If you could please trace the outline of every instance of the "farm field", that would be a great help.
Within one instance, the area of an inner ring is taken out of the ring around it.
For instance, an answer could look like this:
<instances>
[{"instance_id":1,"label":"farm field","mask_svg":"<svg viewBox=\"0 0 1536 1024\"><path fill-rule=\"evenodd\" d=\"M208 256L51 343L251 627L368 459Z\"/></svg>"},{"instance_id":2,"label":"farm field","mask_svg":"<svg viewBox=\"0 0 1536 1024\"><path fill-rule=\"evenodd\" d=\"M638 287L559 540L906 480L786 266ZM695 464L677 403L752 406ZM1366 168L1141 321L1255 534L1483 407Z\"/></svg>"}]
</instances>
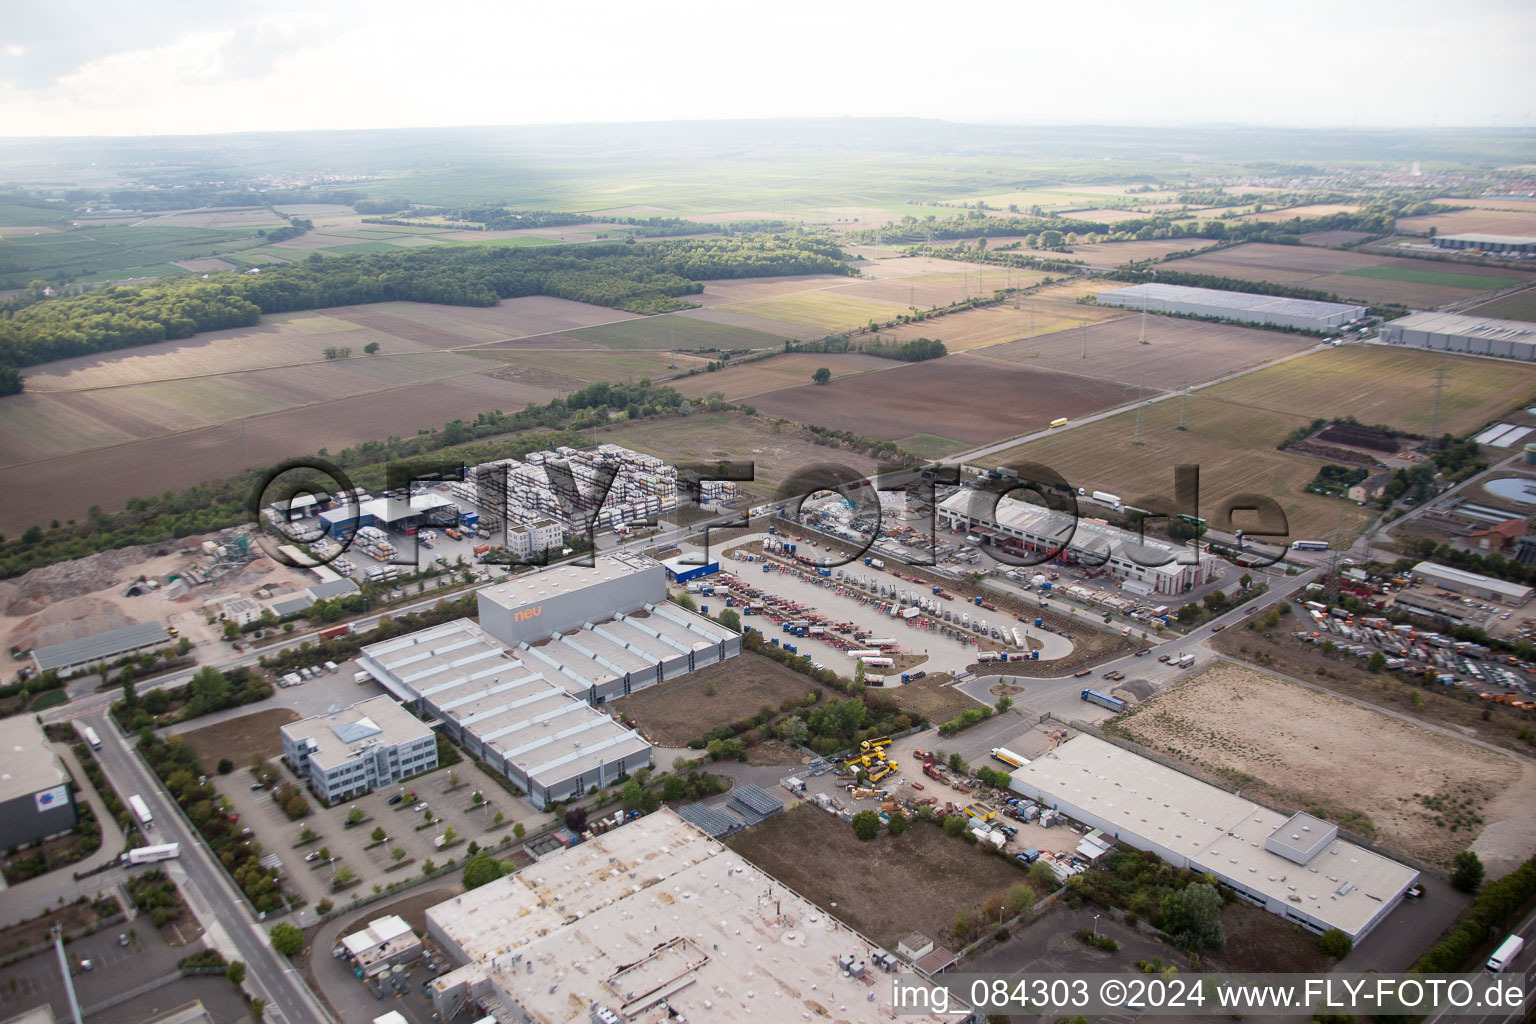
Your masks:
<instances>
[{"instance_id":1,"label":"farm field","mask_svg":"<svg viewBox=\"0 0 1536 1024\"><path fill-rule=\"evenodd\" d=\"M1439 234L1488 234L1522 236L1536 235L1536 203L1524 203L1512 201L1498 204L1499 208L1478 208L1397 220L1397 230L1402 233L1416 235L1427 235L1430 228L1435 228ZM1465 205L1468 201L1457 199L1441 200L1448 205Z\"/></svg>"},{"instance_id":2,"label":"farm field","mask_svg":"<svg viewBox=\"0 0 1536 1024\"><path fill-rule=\"evenodd\" d=\"M1307 246L1285 246L1263 243L1252 243L1174 261L1168 267L1179 272L1225 276L1250 281L1266 281L1330 293L1370 303L1394 303L1420 308L1433 308L1522 281L1536 279L1536 275L1506 268L1485 268L1467 264L1450 264Z\"/></svg>"},{"instance_id":3,"label":"farm field","mask_svg":"<svg viewBox=\"0 0 1536 1024\"><path fill-rule=\"evenodd\" d=\"M1180 759L1202 774L1241 783L1244 792L1294 809L1305 809L1417 858L1444 865L1483 830L1483 820L1500 821L1521 806L1536 769L1508 754L1492 752L1334 696L1313 691L1252 667L1222 663L1143 703L1115 723L1115 730L1160 753ZM1519 824L1509 823L1528 847L1532 830L1529 818ZM1449 804L1460 804L1465 810L1445 811ZM1369 735L1369 744L1354 740Z\"/></svg>"},{"instance_id":4,"label":"farm field","mask_svg":"<svg viewBox=\"0 0 1536 1024\"><path fill-rule=\"evenodd\" d=\"M888 278L879 280L857 281L832 290L831 294L896 303L903 308L928 309L937 306L945 306L979 295L986 296L1011 284L1015 287L1028 287L1039 283L1047 275L1041 272L1027 271L1010 271L993 268L960 272L958 268L953 272Z\"/></svg>"},{"instance_id":5,"label":"farm field","mask_svg":"<svg viewBox=\"0 0 1536 1024\"><path fill-rule=\"evenodd\" d=\"M1185 239L1141 240L1072 245L1065 259L1078 260L1091 267L1106 268L1123 265L1127 263L1160 259L1170 253L1204 248L1212 244L1210 240L1194 238Z\"/></svg>"},{"instance_id":6,"label":"farm field","mask_svg":"<svg viewBox=\"0 0 1536 1024\"><path fill-rule=\"evenodd\" d=\"M901 448L928 459L938 460L965 449L967 445L960 441L932 434L918 434L897 440Z\"/></svg>"},{"instance_id":7,"label":"farm field","mask_svg":"<svg viewBox=\"0 0 1536 1024\"><path fill-rule=\"evenodd\" d=\"M143 227L125 226L93 227L31 235L11 236L0 247L0 288L21 288L34 279L57 281L112 277L121 278L154 276L182 272L172 262L214 256L263 245L252 228Z\"/></svg>"},{"instance_id":8,"label":"farm field","mask_svg":"<svg viewBox=\"0 0 1536 1024\"><path fill-rule=\"evenodd\" d=\"M1359 231L1341 230L1316 232L1300 236L1300 241L1304 244L1316 246L1329 246L1346 245L1372 237L1371 233Z\"/></svg>"},{"instance_id":9,"label":"farm field","mask_svg":"<svg viewBox=\"0 0 1536 1024\"><path fill-rule=\"evenodd\" d=\"M854 279L838 275L797 275L793 276L725 279L705 282L703 292L688 296L688 300L706 307L713 307L771 298L846 284Z\"/></svg>"},{"instance_id":10,"label":"farm field","mask_svg":"<svg viewBox=\"0 0 1536 1024\"><path fill-rule=\"evenodd\" d=\"M625 382L668 375L693 368L702 368L708 360L704 357L683 353L665 353L641 350L619 352L529 348L515 350L495 349L487 353L509 361L507 365L493 372L502 377L504 370L526 370L562 375L578 382L590 383L600 381ZM713 379L716 375L701 375L667 382L676 386L685 381Z\"/></svg>"},{"instance_id":11,"label":"farm field","mask_svg":"<svg viewBox=\"0 0 1536 1024\"><path fill-rule=\"evenodd\" d=\"M814 327L828 333L866 326L871 320L884 321L906 311L905 302L867 299L848 294L841 288L805 291L726 304L722 307L728 311Z\"/></svg>"},{"instance_id":12,"label":"farm field","mask_svg":"<svg viewBox=\"0 0 1536 1024\"><path fill-rule=\"evenodd\" d=\"M808 433L789 424L775 429L767 417L724 412L695 414L684 420L669 419L618 424L600 431L600 439L650 454L669 462L724 458L755 463L755 480L741 487L759 495L768 495L791 474L807 467L833 461L866 475L877 471L873 459L845 449L835 451L813 444Z\"/></svg>"},{"instance_id":13,"label":"farm field","mask_svg":"<svg viewBox=\"0 0 1536 1024\"><path fill-rule=\"evenodd\" d=\"M1132 316L1132 311L1076 302L1079 296L1096 293L1103 285L1093 281L1074 281L1048 287L1010 302L952 313L936 318L880 331L877 336L884 341L904 342L924 337L942 340L951 353L968 351L1050 333Z\"/></svg>"},{"instance_id":14,"label":"farm field","mask_svg":"<svg viewBox=\"0 0 1536 1024\"><path fill-rule=\"evenodd\" d=\"M742 327L667 314L657 316L641 317L562 332L568 337L616 350L713 350L782 348L782 338Z\"/></svg>"},{"instance_id":15,"label":"farm field","mask_svg":"<svg viewBox=\"0 0 1536 1024\"><path fill-rule=\"evenodd\" d=\"M548 394L542 390L504 382L481 373L445 380L431 381L298 407L194 429L108 445L0 468L0 486L31 495L27 504L12 502L0 507L0 532L19 531L34 522L75 518L92 505L119 508L128 498L184 488L200 481L226 477L249 466L269 465L323 448L335 451L355 444L442 425L456 418L473 419L477 412L521 407L531 394ZM122 431L124 424L112 421L103 428Z\"/></svg>"},{"instance_id":16,"label":"farm field","mask_svg":"<svg viewBox=\"0 0 1536 1024\"><path fill-rule=\"evenodd\" d=\"M1291 538L1326 535L1337 527L1357 528L1365 517L1355 505L1304 492L1321 463L1315 458L1274 448L1289 431L1319 417L1354 415L1365 423L1381 423L1420 432L1428 429L1433 405L1433 376L1442 356L1377 346L1358 345L1311 354L1191 393L1185 431L1178 431L1181 401L1173 396L1145 407L1142 445L1135 444L1135 413L1128 412L1031 441L993 456L997 462L1036 461L1053 467L1074 485L1111 491L1136 504L1136 497L1164 493L1172 486L1172 466L1188 462L1201 466L1201 506L1219 530L1214 511L1229 498L1249 491L1273 496L1287 514ZM1442 428L1459 434L1474 429L1529 398L1536 385L1536 369L1467 358L1446 357L1448 380L1442 399Z\"/></svg>"},{"instance_id":17,"label":"farm field","mask_svg":"<svg viewBox=\"0 0 1536 1024\"><path fill-rule=\"evenodd\" d=\"M1143 218L1148 215L1137 210L1095 208L1085 210L1065 211L1061 213L1061 217L1068 220L1073 220L1093 222L1100 222L1113 225L1123 221Z\"/></svg>"},{"instance_id":18,"label":"farm field","mask_svg":"<svg viewBox=\"0 0 1536 1024\"><path fill-rule=\"evenodd\" d=\"M980 360L949 357L871 374L847 377L822 387L810 384L762 396L753 403L761 412L805 423L841 429L872 438L892 440L911 435L914 424L925 426L950 438L972 444L987 443L1045 426L1051 419L1096 411L1128 401L1134 392L1117 384Z\"/></svg>"},{"instance_id":19,"label":"farm field","mask_svg":"<svg viewBox=\"0 0 1536 1024\"><path fill-rule=\"evenodd\" d=\"M799 701L812 691L826 698L829 692L813 681L761 655L745 651L737 657L609 703L615 715L627 715L637 723L641 732L657 746L679 747L717 727L755 715L766 706L777 713L783 700Z\"/></svg>"},{"instance_id":20,"label":"farm field","mask_svg":"<svg viewBox=\"0 0 1536 1024\"><path fill-rule=\"evenodd\" d=\"M747 329L789 340L818 340L826 333L803 324L793 324L728 311L718 307L701 307L675 312L672 316Z\"/></svg>"},{"instance_id":21,"label":"farm field","mask_svg":"<svg viewBox=\"0 0 1536 1024\"><path fill-rule=\"evenodd\" d=\"M1433 416L1435 372L1443 362L1448 375L1441 400L1440 428L1459 435L1476 429L1536 394L1536 367L1504 361L1449 356L1376 345L1354 345L1306 356L1214 387L1204 394L1252 407L1303 412L1307 417L1355 415L1362 423L1383 424L1418 433L1428 431Z\"/></svg>"},{"instance_id":22,"label":"farm field","mask_svg":"<svg viewBox=\"0 0 1536 1024\"><path fill-rule=\"evenodd\" d=\"M1468 308L1461 311L1467 315L1529 321L1536 322L1536 288L1529 288L1522 291L1497 298L1489 302Z\"/></svg>"},{"instance_id":23,"label":"farm field","mask_svg":"<svg viewBox=\"0 0 1536 1024\"><path fill-rule=\"evenodd\" d=\"M975 918L988 898L1005 894L1008 888L1026 879L1013 863L951 838L934 826L917 823L900 836L881 835L873 842L860 842L847 823L809 804L799 804L725 841L733 850L855 929L889 949L910 932L919 931L942 945L958 911L966 910Z\"/></svg>"},{"instance_id":24,"label":"farm field","mask_svg":"<svg viewBox=\"0 0 1536 1024\"><path fill-rule=\"evenodd\" d=\"M1142 323L1139 314L1078 329L1061 330L1029 340L1015 341L968 353L969 357L1093 377L1126 385L1168 390L1220 376L1313 346L1316 342L1300 335L1153 315L1146 317L1148 345L1141 345Z\"/></svg>"},{"instance_id":25,"label":"farm field","mask_svg":"<svg viewBox=\"0 0 1536 1024\"><path fill-rule=\"evenodd\" d=\"M1255 214L1251 213L1244 216L1242 220L1267 223L1288 221L1297 218L1315 218L1340 213L1352 212L1357 208L1356 204L1317 204L1268 210Z\"/></svg>"},{"instance_id":26,"label":"farm field","mask_svg":"<svg viewBox=\"0 0 1536 1024\"><path fill-rule=\"evenodd\" d=\"M899 362L863 354L824 354L792 353L729 368L724 370L676 379L668 383L689 398L699 398L718 391L728 401L735 401L770 392L805 385L817 368L826 367L832 372L834 380L849 375L891 369L904 365Z\"/></svg>"}]
</instances>

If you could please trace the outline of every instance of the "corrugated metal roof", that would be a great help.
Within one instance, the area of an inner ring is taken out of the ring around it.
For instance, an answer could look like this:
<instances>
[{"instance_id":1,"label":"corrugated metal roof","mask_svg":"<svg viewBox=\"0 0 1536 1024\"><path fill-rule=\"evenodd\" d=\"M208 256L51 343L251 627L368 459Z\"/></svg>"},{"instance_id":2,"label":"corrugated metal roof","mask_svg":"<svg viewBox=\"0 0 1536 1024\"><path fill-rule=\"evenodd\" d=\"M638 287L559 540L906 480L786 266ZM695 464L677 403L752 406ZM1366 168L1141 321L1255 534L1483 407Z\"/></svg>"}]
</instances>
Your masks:
<instances>
[{"instance_id":1,"label":"corrugated metal roof","mask_svg":"<svg viewBox=\"0 0 1536 1024\"><path fill-rule=\"evenodd\" d=\"M745 823L719 810L700 803L696 803L676 808L677 815L697 826L712 838L722 838L744 828Z\"/></svg>"},{"instance_id":2,"label":"corrugated metal roof","mask_svg":"<svg viewBox=\"0 0 1536 1024\"><path fill-rule=\"evenodd\" d=\"M351 594L359 592L359 587L353 580L346 578L339 579L318 583L307 588L314 599L321 600Z\"/></svg>"},{"instance_id":3,"label":"corrugated metal roof","mask_svg":"<svg viewBox=\"0 0 1536 1024\"><path fill-rule=\"evenodd\" d=\"M1132 306L1140 304L1144 299L1150 302L1192 303L1250 312L1278 313L1288 315L1324 318L1365 310L1363 306L1177 285L1152 282L1100 293L1097 300L1101 304Z\"/></svg>"},{"instance_id":4,"label":"corrugated metal roof","mask_svg":"<svg viewBox=\"0 0 1536 1024\"><path fill-rule=\"evenodd\" d=\"M728 802L730 807L743 815L749 824L753 824L783 810L782 802L758 786L749 784L737 787L733 792Z\"/></svg>"},{"instance_id":5,"label":"corrugated metal roof","mask_svg":"<svg viewBox=\"0 0 1536 1024\"><path fill-rule=\"evenodd\" d=\"M1426 561L1414 565L1413 572L1431 578L1436 578L1491 591L1519 600L1529 597L1532 592L1531 588L1490 577Z\"/></svg>"},{"instance_id":6,"label":"corrugated metal roof","mask_svg":"<svg viewBox=\"0 0 1536 1024\"><path fill-rule=\"evenodd\" d=\"M169 644L172 638L161 624L152 622L138 624L35 650L33 656L41 671L64 668L102 660L110 660L136 650L159 643Z\"/></svg>"}]
</instances>

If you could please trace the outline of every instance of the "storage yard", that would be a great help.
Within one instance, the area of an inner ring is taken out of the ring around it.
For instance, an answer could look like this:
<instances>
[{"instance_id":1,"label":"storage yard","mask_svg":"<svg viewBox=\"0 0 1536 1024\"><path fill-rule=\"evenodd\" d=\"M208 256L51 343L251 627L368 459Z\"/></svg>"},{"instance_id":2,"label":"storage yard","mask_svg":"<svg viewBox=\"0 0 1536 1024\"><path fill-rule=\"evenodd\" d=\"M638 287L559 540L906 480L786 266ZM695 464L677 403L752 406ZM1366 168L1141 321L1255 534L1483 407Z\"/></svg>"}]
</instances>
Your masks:
<instances>
[{"instance_id":1,"label":"storage yard","mask_svg":"<svg viewBox=\"0 0 1536 1024\"><path fill-rule=\"evenodd\" d=\"M1114 730L1161 754L1175 758L1196 773L1288 807L1307 810L1408 855L1442 866L1474 836L1485 860L1506 864L1536 840L1536 825L1529 816L1526 792L1536 776L1528 762L1474 746L1339 697L1316 692L1251 667L1220 663L1141 704L1115 722Z\"/></svg>"}]
</instances>

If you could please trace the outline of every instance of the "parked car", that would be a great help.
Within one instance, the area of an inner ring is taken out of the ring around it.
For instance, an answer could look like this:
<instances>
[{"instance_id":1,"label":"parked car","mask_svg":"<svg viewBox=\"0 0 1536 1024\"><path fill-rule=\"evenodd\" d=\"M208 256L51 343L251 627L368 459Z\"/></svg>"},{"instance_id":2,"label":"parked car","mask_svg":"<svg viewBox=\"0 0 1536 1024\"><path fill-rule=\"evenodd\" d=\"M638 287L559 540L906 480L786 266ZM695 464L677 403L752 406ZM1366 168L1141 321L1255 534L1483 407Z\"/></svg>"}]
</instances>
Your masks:
<instances>
[{"instance_id":1,"label":"parked car","mask_svg":"<svg viewBox=\"0 0 1536 1024\"><path fill-rule=\"evenodd\" d=\"M1221 623L1217 623L1211 627L1212 633L1220 631L1225 628L1225 624Z\"/></svg>"},{"instance_id":2,"label":"parked car","mask_svg":"<svg viewBox=\"0 0 1536 1024\"><path fill-rule=\"evenodd\" d=\"M306 855L304 859L306 863L312 863L316 861L320 858L320 854L317 850Z\"/></svg>"},{"instance_id":3,"label":"parked car","mask_svg":"<svg viewBox=\"0 0 1536 1024\"><path fill-rule=\"evenodd\" d=\"M1410 900L1416 900L1420 898L1424 895L1424 887L1420 884L1415 884L1408 889L1405 893L1405 897Z\"/></svg>"},{"instance_id":4,"label":"parked car","mask_svg":"<svg viewBox=\"0 0 1536 1024\"><path fill-rule=\"evenodd\" d=\"M1135 652L1135 656L1140 657L1145 656L1151 653L1150 648L1144 648Z\"/></svg>"},{"instance_id":5,"label":"parked car","mask_svg":"<svg viewBox=\"0 0 1536 1024\"><path fill-rule=\"evenodd\" d=\"M1159 656L1157 660L1164 663L1168 662L1170 659L1170 655L1164 654Z\"/></svg>"},{"instance_id":6,"label":"parked car","mask_svg":"<svg viewBox=\"0 0 1536 1024\"><path fill-rule=\"evenodd\" d=\"M425 812L430 807L425 801L412 806L412 810L416 812Z\"/></svg>"},{"instance_id":7,"label":"parked car","mask_svg":"<svg viewBox=\"0 0 1536 1024\"><path fill-rule=\"evenodd\" d=\"M387 800L388 805L397 805L403 800L403 794L396 794Z\"/></svg>"}]
</instances>

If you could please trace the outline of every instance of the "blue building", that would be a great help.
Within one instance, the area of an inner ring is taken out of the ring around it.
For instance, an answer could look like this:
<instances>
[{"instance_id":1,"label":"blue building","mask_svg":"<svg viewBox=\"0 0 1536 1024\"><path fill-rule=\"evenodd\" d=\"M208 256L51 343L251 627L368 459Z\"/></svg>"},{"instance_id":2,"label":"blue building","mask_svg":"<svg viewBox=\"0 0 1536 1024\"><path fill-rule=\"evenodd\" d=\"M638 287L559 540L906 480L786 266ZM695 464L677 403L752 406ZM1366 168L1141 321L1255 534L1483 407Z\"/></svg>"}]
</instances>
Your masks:
<instances>
[{"instance_id":1,"label":"blue building","mask_svg":"<svg viewBox=\"0 0 1536 1024\"><path fill-rule=\"evenodd\" d=\"M718 561L698 562L704 556L696 555L679 555L662 562L668 581L674 584L682 584L718 573L720 568Z\"/></svg>"}]
</instances>

